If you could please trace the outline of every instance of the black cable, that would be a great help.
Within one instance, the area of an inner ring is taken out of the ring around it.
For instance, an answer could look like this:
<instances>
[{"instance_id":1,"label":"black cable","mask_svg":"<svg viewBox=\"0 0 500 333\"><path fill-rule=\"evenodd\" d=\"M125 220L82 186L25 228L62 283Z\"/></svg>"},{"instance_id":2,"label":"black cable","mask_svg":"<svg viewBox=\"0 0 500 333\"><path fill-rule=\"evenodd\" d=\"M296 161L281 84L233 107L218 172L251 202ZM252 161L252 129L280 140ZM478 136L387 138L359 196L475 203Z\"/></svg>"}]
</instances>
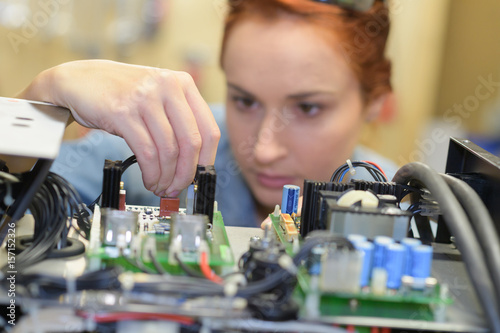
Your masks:
<instances>
[{"instance_id":1,"label":"black cable","mask_svg":"<svg viewBox=\"0 0 500 333\"><path fill-rule=\"evenodd\" d=\"M500 299L500 255L500 240L497 233L492 219L489 212L478 194L468 185L463 181L457 178L443 174L441 175L449 186L468 215L475 233L483 250L484 255L486 259L487 265L493 280L497 295L497 299Z\"/></svg>"},{"instance_id":2,"label":"black cable","mask_svg":"<svg viewBox=\"0 0 500 333\"><path fill-rule=\"evenodd\" d=\"M122 163L122 167L121 171L122 173L126 171L130 166L138 162L135 155L132 155L124 161Z\"/></svg>"},{"instance_id":3,"label":"black cable","mask_svg":"<svg viewBox=\"0 0 500 333\"><path fill-rule=\"evenodd\" d=\"M158 261L156 257L153 253L152 251L148 251L149 256L155 268L160 275L168 275L168 274L161 264Z\"/></svg>"},{"instance_id":4,"label":"black cable","mask_svg":"<svg viewBox=\"0 0 500 333\"><path fill-rule=\"evenodd\" d=\"M75 282L76 290L99 290L116 289L120 288L119 276L123 271L123 269L119 267L112 267L90 272L84 274L79 277L75 278ZM67 288L68 282L66 278L51 275L39 274L23 274L18 276L17 283L24 286L28 286L35 283L38 287L34 289L26 288L26 290L35 290L40 294L31 296L44 298L47 297L56 297L67 292Z\"/></svg>"},{"instance_id":5,"label":"black cable","mask_svg":"<svg viewBox=\"0 0 500 333\"><path fill-rule=\"evenodd\" d=\"M443 217L450 230L456 237L456 243L461 253L468 270L469 276L480 300L492 331L500 333L500 324L498 300L495 296L495 290L489 272L483 259L484 255L468 219L462 207L447 184L441 176L429 167L422 163L414 162L405 165L399 169L393 179L394 182L401 184L408 184L411 180L416 180L420 182L429 190L440 206Z\"/></svg>"},{"instance_id":6,"label":"black cable","mask_svg":"<svg viewBox=\"0 0 500 333\"><path fill-rule=\"evenodd\" d=\"M188 276L206 279L203 274L195 270L194 270L185 264L180 258L177 253L174 253L174 257L182 269Z\"/></svg>"},{"instance_id":7,"label":"black cable","mask_svg":"<svg viewBox=\"0 0 500 333\"><path fill-rule=\"evenodd\" d=\"M354 168L358 167L362 167L367 170L374 179L374 180L382 182L386 182L388 181L384 174L376 167L366 162L360 161L351 161L352 165ZM339 182L339 178L342 174L345 171L350 169L350 166L346 163L341 166L335 170L330 179L330 182Z\"/></svg>"},{"instance_id":8,"label":"black cable","mask_svg":"<svg viewBox=\"0 0 500 333\"><path fill-rule=\"evenodd\" d=\"M71 255L75 253L73 250L69 251L64 250L68 244L67 238L72 225L70 218L78 208L81 200L75 189L65 180L62 177L50 172L35 194L29 207L35 221L35 231L31 243L17 256L16 265L16 269L20 271L46 258L52 253L61 252L56 255ZM82 222L86 225L90 225L88 219ZM5 271L8 266L4 266L1 270Z\"/></svg>"},{"instance_id":9,"label":"black cable","mask_svg":"<svg viewBox=\"0 0 500 333\"><path fill-rule=\"evenodd\" d=\"M156 274L158 273L149 268L144 265L141 261L137 259L137 256L134 260L124 255L123 254L124 259L131 265L139 269L141 272L149 274Z\"/></svg>"}]
</instances>

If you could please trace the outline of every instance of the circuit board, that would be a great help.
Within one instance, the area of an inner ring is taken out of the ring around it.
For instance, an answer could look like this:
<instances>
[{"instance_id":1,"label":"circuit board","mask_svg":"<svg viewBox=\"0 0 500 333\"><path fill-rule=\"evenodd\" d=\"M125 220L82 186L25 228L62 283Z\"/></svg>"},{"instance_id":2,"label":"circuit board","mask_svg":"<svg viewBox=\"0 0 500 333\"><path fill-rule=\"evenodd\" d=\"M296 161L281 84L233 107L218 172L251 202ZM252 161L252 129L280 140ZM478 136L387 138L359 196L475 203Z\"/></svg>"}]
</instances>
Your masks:
<instances>
[{"instance_id":1,"label":"circuit board","mask_svg":"<svg viewBox=\"0 0 500 333\"><path fill-rule=\"evenodd\" d=\"M312 281L318 277L309 275L307 269L303 267L298 271L297 277L298 283L293 295L301 310L299 316L305 319L312 316L307 311L309 301L316 302L319 312L315 315L322 321L347 325L356 325L359 332L370 332L368 327L363 327L363 318L369 319L373 326L375 317L382 327L393 327L397 325L399 319L404 319L406 324L410 321L417 326L419 322L440 322L444 321L446 307L453 302L446 294L446 287L442 287L439 283L419 291L411 288L388 289L384 294L373 293L369 285L362 288L356 293L323 291L317 287L318 281ZM288 254L292 256L297 246L290 242L279 216L271 215L272 225L278 239L283 243ZM302 243L302 239L298 236L293 242Z\"/></svg>"},{"instance_id":2,"label":"circuit board","mask_svg":"<svg viewBox=\"0 0 500 333\"><path fill-rule=\"evenodd\" d=\"M127 211L133 211L138 213L137 231L133 237L138 239L140 256L131 255L130 247L121 252L114 246L103 245L87 253L90 264L102 268L118 265L129 271L138 272L158 273L150 257L145 249L149 244L154 243L156 260L168 274L182 275L186 274L179 265L170 261L169 257L170 235L170 218L159 217L159 207L127 206ZM221 213L217 210L213 215L213 222L206 231L209 254L209 265L217 274L224 274L233 270L235 262L230 247ZM199 270L199 258L197 253L182 253L182 262L195 270ZM185 214L184 210L180 210L180 214Z\"/></svg>"}]
</instances>

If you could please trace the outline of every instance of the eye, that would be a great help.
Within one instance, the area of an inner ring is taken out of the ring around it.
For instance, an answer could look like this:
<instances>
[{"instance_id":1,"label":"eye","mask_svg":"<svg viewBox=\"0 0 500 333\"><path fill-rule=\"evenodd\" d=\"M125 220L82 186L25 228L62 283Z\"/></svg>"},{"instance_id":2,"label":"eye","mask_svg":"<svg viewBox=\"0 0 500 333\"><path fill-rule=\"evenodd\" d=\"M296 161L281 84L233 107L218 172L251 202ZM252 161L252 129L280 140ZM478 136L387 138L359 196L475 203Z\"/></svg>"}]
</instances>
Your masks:
<instances>
[{"instance_id":1,"label":"eye","mask_svg":"<svg viewBox=\"0 0 500 333\"><path fill-rule=\"evenodd\" d=\"M250 97L234 96L232 96L232 99L238 109L243 111L248 110L255 109L259 104L256 100Z\"/></svg>"},{"instance_id":2,"label":"eye","mask_svg":"<svg viewBox=\"0 0 500 333\"><path fill-rule=\"evenodd\" d=\"M297 106L298 110L302 113L309 116L312 116L318 113L320 109L320 106L316 104L312 103L299 103Z\"/></svg>"}]
</instances>

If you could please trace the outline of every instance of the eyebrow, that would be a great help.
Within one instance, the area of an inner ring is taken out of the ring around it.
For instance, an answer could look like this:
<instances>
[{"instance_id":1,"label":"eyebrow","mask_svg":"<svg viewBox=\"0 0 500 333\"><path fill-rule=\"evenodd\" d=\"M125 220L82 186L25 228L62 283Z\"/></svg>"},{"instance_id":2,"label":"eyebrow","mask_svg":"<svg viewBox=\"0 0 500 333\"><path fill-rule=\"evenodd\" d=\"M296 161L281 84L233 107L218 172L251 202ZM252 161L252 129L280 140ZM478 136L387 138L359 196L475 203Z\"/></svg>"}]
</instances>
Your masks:
<instances>
[{"instance_id":1,"label":"eyebrow","mask_svg":"<svg viewBox=\"0 0 500 333\"><path fill-rule=\"evenodd\" d=\"M309 91L311 92L306 92L289 95L286 97L289 99L301 99L317 95L327 94L329 95L333 95L333 92L327 91Z\"/></svg>"},{"instance_id":2,"label":"eyebrow","mask_svg":"<svg viewBox=\"0 0 500 333\"><path fill-rule=\"evenodd\" d=\"M326 94L331 95L333 95L333 92L329 91L319 90L318 91L314 91L298 93L286 96L287 99L301 99L309 97L316 95ZM256 98L253 94L249 92L235 84L231 83L227 83L228 87L238 91L239 92L252 98Z\"/></svg>"},{"instance_id":3,"label":"eyebrow","mask_svg":"<svg viewBox=\"0 0 500 333\"><path fill-rule=\"evenodd\" d=\"M238 91L239 92L250 97L255 98L255 96L249 92L233 83L227 83L227 85L228 87Z\"/></svg>"}]
</instances>

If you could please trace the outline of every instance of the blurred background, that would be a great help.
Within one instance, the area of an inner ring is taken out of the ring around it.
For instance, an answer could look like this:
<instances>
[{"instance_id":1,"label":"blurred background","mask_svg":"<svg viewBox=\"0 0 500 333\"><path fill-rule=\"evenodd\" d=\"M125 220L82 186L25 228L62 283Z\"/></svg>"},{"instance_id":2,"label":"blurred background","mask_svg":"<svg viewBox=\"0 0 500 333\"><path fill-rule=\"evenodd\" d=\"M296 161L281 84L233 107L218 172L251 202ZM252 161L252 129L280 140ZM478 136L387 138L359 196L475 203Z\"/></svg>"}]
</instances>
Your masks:
<instances>
[{"instance_id":1,"label":"blurred background","mask_svg":"<svg viewBox=\"0 0 500 333\"><path fill-rule=\"evenodd\" d=\"M397 112L367 126L362 139L365 144L387 156L400 165L417 160L425 161L439 170L444 170L449 135L469 138L491 152L500 154L500 0L483 0L479 2L467 0L391 0L389 4L392 22L391 34L387 52L393 63L393 86L396 94ZM221 41L226 0L0 0L0 96L13 96L27 85L38 72L62 62L90 58L103 58L137 64L187 71L193 76L199 89L208 103L223 103L225 99L225 81L219 66L219 49ZM66 135L68 139L75 138L83 132L73 125Z\"/></svg>"}]
</instances>

